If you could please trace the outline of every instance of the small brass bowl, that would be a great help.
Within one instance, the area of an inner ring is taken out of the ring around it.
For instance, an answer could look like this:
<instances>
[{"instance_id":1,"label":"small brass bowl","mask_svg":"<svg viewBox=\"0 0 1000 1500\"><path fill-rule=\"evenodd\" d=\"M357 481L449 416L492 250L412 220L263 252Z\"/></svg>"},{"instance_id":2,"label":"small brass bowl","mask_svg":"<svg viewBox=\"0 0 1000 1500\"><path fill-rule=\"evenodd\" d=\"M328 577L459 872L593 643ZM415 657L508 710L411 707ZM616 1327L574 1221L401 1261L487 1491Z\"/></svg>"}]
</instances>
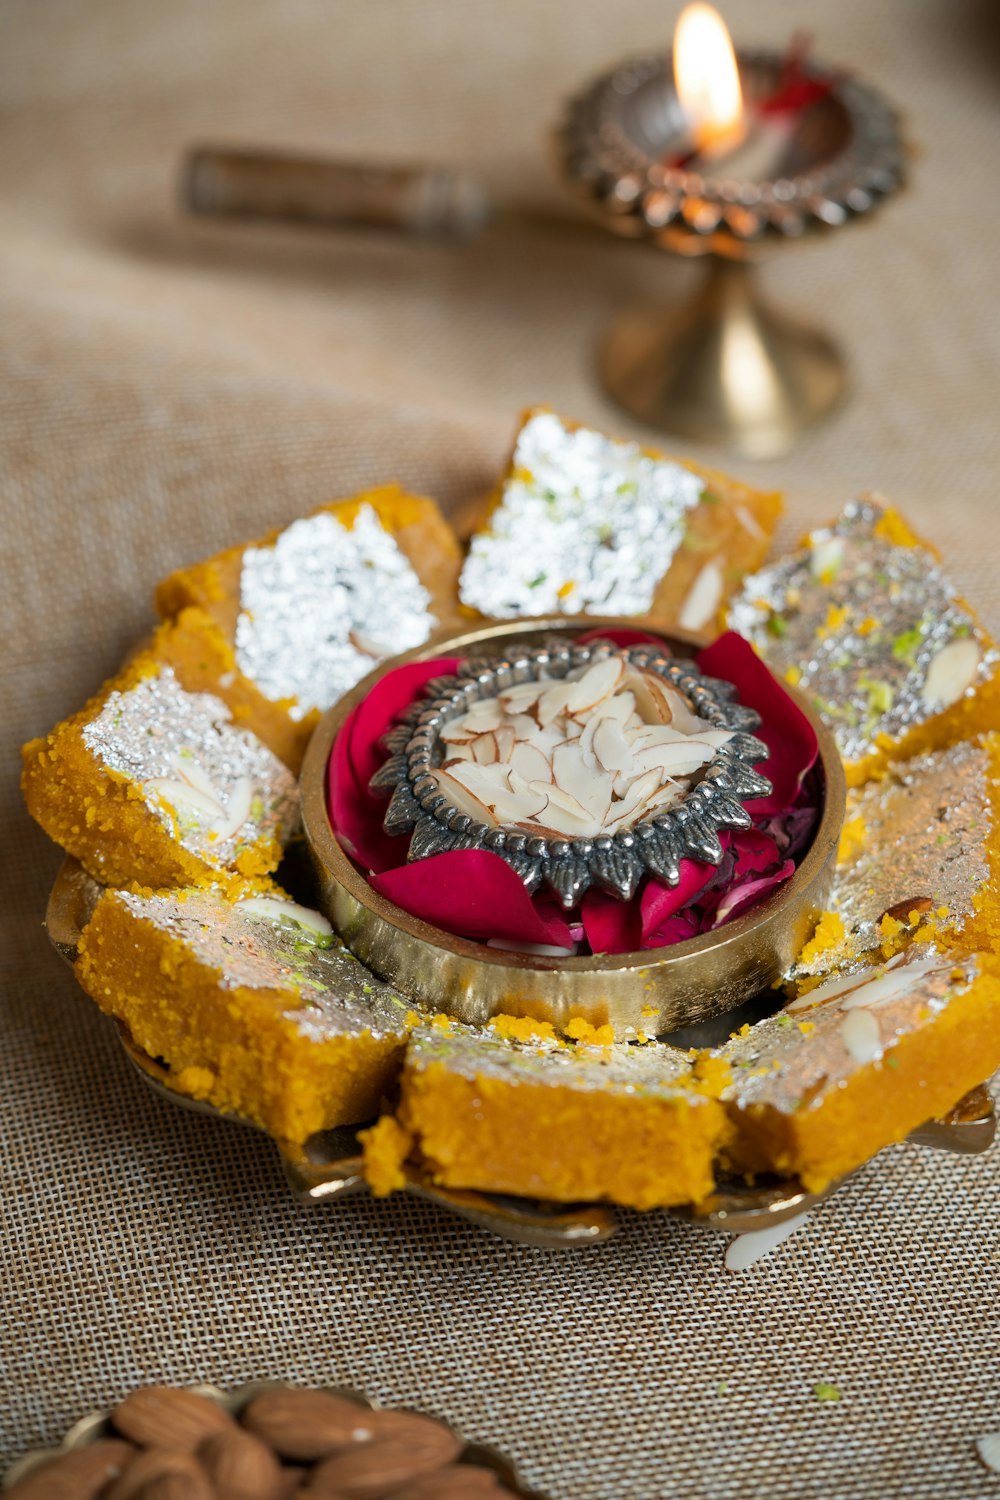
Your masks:
<instances>
[{"instance_id":1,"label":"small brass bowl","mask_svg":"<svg viewBox=\"0 0 1000 1500\"><path fill-rule=\"evenodd\" d=\"M823 807L813 842L793 876L752 911L713 932L664 948L614 956L550 958L501 951L451 934L411 916L375 892L338 843L329 823L326 794L327 767L334 740L347 718L381 677L403 664L447 656L485 656L595 630L649 628L679 655L693 655L705 641L637 620L560 617L486 624L459 634L434 639L417 650L382 664L325 714L312 737L301 772L304 828L316 873L321 904L345 942L364 963L420 1005L481 1026L498 1013L528 1016L563 1028L575 1016L597 1025L612 1024L616 1038L625 1041L640 1032L660 1036L731 1010L774 982L796 956L825 902L845 811L846 789L840 758L831 736L802 698L792 694L816 731Z\"/></svg>"}]
</instances>

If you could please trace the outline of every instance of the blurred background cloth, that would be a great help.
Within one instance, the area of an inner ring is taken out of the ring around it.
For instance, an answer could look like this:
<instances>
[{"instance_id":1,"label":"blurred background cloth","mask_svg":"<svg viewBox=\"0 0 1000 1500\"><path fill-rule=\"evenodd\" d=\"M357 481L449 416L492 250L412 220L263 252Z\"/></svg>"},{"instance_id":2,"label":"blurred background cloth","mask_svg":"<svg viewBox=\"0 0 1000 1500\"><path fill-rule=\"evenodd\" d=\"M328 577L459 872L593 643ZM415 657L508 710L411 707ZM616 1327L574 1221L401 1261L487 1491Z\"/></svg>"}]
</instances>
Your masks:
<instances>
[{"instance_id":1,"label":"blurred background cloth","mask_svg":"<svg viewBox=\"0 0 1000 1500\"><path fill-rule=\"evenodd\" d=\"M350 1383L386 1401L424 1406L510 1451L528 1480L558 1497L987 1496L997 1485L975 1461L972 1439L999 1425L997 1153L970 1162L898 1147L861 1172L773 1257L739 1278L722 1271L723 1239L655 1216L626 1215L619 1239L591 1253L547 1254L508 1247L408 1200L299 1209L288 1197L266 1140L159 1104L134 1079L109 1030L47 947L40 920L59 856L19 808L15 746L79 706L149 624L151 587L166 571L367 484L396 478L456 508L496 475L522 406L539 400L620 433L638 432L605 401L591 373L594 344L610 316L643 294L683 295L697 269L599 236L501 231L463 247L185 220L175 204L180 153L205 140L367 157L467 164L505 201L553 207L558 191L549 136L563 96L622 54L668 48L679 5L644 0L385 0L6 0L0 11L0 409L3 524L3 970L4 1234L0 1243L0 1447L10 1457L144 1380L233 1382L258 1376ZM729 0L724 9L738 43L785 45L793 28L814 32L817 58L864 73L901 105L917 154L910 189L866 226L774 255L763 276L776 301L823 322L848 348L853 399L785 461L728 466L788 495L787 541L862 488L882 488L944 549L953 573L995 630L1000 626L997 408L1000 46L991 0ZM820 1407L810 1393L818 1380L838 1383L844 1400Z\"/></svg>"}]
</instances>

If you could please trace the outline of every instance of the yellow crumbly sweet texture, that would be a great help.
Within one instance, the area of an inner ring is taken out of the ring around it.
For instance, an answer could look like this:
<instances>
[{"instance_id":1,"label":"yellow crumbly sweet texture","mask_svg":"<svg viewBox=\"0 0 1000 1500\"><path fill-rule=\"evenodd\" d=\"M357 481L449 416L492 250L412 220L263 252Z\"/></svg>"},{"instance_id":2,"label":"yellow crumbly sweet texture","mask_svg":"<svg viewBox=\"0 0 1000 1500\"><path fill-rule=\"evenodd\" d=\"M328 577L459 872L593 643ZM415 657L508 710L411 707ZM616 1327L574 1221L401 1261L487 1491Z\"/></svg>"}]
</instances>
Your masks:
<instances>
[{"instance_id":1,"label":"yellow crumbly sweet texture","mask_svg":"<svg viewBox=\"0 0 1000 1500\"><path fill-rule=\"evenodd\" d=\"M225 880L227 875L184 847L145 803L142 788L124 774L103 764L93 755L82 737L85 727L100 714L111 692L127 693L144 679L155 676L165 664L171 667L185 691L213 693L230 707L235 728L247 728L247 715L240 712L240 689L219 688L218 679L227 659L218 640L201 636L188 617L165 625L75 714L60 723L46 736L29 741L22 749L22 789L29 812L56 843L80 860L87 872L103 884L121 887L137 880L153 886L185 885L206 879ZM235 872L247 879L274 871L282 857L282 844L270 835L241 851L235 862Z\"/></svg>"},{"instance_id":2,"label":"yellow crumbly sweet texture","mask_svg":"<svg viewBox=\"0 0 1000 1500\"><path fill-rule=\"evenodd\" d=\"M409 1057L403 1071L400 1108L364 1136L365 1174L374 1192L384 1194L403 1185L403 1163L409 1158L438 1185L520 1195L561 1202L608 1201L641 1209L704 1201L714 1189L713 1161L728 1128L718 1096L722 1081L705 1076L666 1094L642 1088L575 1088L571 1078L558 1083L533 1077L531 1069L494 1070L486 1063L470 1077L444 1059L414 1065ZM601 1048L570 1049L588 1065L600 1066ZM484 1049L495 1045L483 1036Z\"/></svg>"},{"instance_id":3,"label":"yellow crumbly sweet texture","mask_svg":"<svg viewBox=\"0 0 1000 1500\"><path fill-rule=\"evenodd\" d=\"M243 554L250 548L265 548L276 543L284 528L276 528L258 539L226 549L208 559L173 572L156 587L156 604L160 615L170 618L193 606L199 611L201 627L211 633L213 627L232 658L225 672L234 673L245 721L293 770L297 770L320 713L315 709L296 721L287 713L292 700L271 701L237 668L233 649L239 612ZM456 536L432 499L409 494L397 485L387 485L318 507L309 515L329 514L350 530L363 506L369 507L409 560L431 597L430 611L443 626L458 623L457 582L462 557Z\"/></svg>"},{"instance_id":4,"label":"yellow crumbly sweet texture","mask_svg":"<svg viewBox=\"0 0 1000 1500\"><path fill-rule=\"evenodd\" d=\"M707 562L719 567L724 585L718 616L702 628L712 636L721 625L724 605L745 575L761 567L775 527L784 507L780 493L759 491L721 471L642 445L642 453L654 460L675 463L698 475L705 483L705 494L687 515L684 539L656 588L648 616L661 627L676 625L691 591ZM495 491L480 506L476 518L466 512L459 525L463 532L489 530L490 517L503 501L504 487L514 468L511 460ZM520 427L533 417L551 409L541 406L523 411ZM560 418L562 425L571 433L587 425Z\"/></svg>"},{"instance_id":5,"label":"yellow crumbly sweet texture","mask_svg":"<svg viewBox=\"0 0 1000 1500\"><path fill-rule=\"evenodd\" d=\"M141 1050L169 1065L172 1088L259 1125L275 1137L299 1144L316 1131L373 1118L398 1074L405 1037L349 1031L318 1040L303 1032L290 1015L301 1002L288 989L223 988L219 971L200 961L187 943L128 909L115 891L103 894L83 935L75 970L80 983L102 1010L122 1023Z\"/></svg>"},{"instance_id":6,"label":"yellow crumbly sweet texture","mask_svg":"<svg viewBox=\"0 0 1000 1500\"><path fill-rule=\"evenodd\" d=\"M808 1191L819 1192L889 1144L900 1141L925 1122L945 1115L968 1092L980 1084L1000 1063L1000 982L994 965L976 978L965 995L955 997L935 1022L899 1036L879 1060L857 1068L851 1077L816 1103L805 1097L792 1115L762 1103L730 1110L735 1133L726 1148L726 1160L736 1171L750 1175L772 1173L799 1178Z\"/></svg>"}]
</instances>

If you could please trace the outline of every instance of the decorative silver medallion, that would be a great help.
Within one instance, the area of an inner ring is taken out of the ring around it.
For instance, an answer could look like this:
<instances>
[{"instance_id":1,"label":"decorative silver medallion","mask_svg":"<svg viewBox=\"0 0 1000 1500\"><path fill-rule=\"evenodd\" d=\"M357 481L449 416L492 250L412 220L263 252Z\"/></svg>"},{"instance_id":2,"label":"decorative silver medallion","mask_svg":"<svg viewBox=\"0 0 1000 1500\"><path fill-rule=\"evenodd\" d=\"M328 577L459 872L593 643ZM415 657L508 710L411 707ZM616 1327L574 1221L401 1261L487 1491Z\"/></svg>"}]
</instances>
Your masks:
<instances>
[{"instance_id":1,"label":"decorative silver medallion","mask_svg":"<svg viewBox=\"0 0 1000 1500\"><path fill-rule=\"evenodd\" d=\"M671 657L653 642L621 649L605 639L582 644L552 643L505 657L465 661L454 676L436 678L384 741L391 754L370 785L392 795L383 825L392 836L412 832L409 861L455 850L483 849L500 855L532 891L547 885L569 910L593 884L627 901L646 872L676 886L684 857L717 865L723 856L719 830L749 827L751 819L742 801L768 795L772 785L753 768L769 751L751 732L761 723L757 712L734 701L734 685L702 675L693 662Z\"/></svg>"}]
</instances>

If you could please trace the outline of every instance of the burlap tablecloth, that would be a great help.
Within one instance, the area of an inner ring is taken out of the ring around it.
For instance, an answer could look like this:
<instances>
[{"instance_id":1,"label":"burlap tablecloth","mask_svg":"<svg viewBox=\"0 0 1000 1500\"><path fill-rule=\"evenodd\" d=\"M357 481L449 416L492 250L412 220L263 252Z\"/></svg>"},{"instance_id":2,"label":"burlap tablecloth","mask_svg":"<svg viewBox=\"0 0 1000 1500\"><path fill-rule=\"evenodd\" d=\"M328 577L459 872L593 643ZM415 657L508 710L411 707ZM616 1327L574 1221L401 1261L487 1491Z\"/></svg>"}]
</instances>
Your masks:
<instances>
[{"instance_id":1,"label":"burlap tablecloth","mask_svg":"<svg viewBox=\"0 0 1000 1500\"><path fill-rule=\"evenodd\" d=\"M424 1406L508 1450L528 1480L556 1497L988 1497L1000 1486L975 1460L973 1438L1000 1425L998 1153L968 1161L899 1146L861 1172L775 1255L739 1277L724 1272L722 1238L654 1215L627 1216L619 1239L587 1254L515 1249L407 1199L302 1210L290 1199L265 1139L158 1103L134 1078L109 1029L47 947L40 916L60 856L19 809L15 746L79 705L148 624L151 585L167 570L366 483L397 477L453 506L473 495L500 464L519 406L536 399L626 431L590 378L592 344L609 314L643 292L682 290L692 270L592 236L499 234L464 249L185 223L172 205L177 153L199 138L468 162L506 196L544 203L553 185L542 145L560 95L613 56L667 44L677 8L650 0L340 0L7 1L0 10L3 128L0 136L4 574L3 1132L0 1255L0 1446L9 1458L143 1381L235 1383L258 1375L353 1384L386 1401ZM988 2L731 0L726 9L740 40L783 41L792 25L815 29L823 56L864 70L906 107L920 155L911 190L871 226L775 259L766 278L787 305L816 309L851 349L854 401L787 460L744 471L789 493L788 538L862 487L880 486L946 547L955 576L1000 628L996 304L998 39ZM820 1406L811 1391L819 1380L837 1383L844 1399Z\"/></svg>"}]
</instances>

